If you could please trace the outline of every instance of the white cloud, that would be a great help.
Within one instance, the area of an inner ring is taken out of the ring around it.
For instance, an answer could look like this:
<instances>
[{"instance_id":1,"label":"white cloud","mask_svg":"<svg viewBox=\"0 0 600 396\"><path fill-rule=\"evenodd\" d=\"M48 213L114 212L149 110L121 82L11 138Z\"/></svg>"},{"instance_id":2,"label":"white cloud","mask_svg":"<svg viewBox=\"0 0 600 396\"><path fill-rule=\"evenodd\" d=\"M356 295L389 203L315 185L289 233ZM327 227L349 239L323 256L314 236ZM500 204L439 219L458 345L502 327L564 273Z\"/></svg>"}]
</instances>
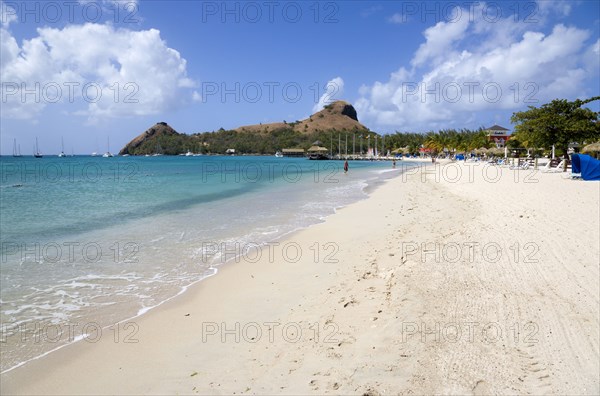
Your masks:
<instances>
[{"instance_id":1,"label":"white cloud","mask_svg":"<svg viewBox=\"0 0 600 396\"><path fill-rule=\"evenodd\" d=\"M313 113L320 111L324 106L338 100L342 99L344 92L344 80L340 77L336 77L326 83L326 90L324 94L320 97L318 101L313 108Z\"/></svg>"},{"instance_id":2,"label":"white cloud","mask_svg":"<svg viewBox=\"0 0 600 396\"><path fill-rule=\"evenodd\" d=\"M65 106L72 113L86 116L92 120L102 117L116 117L155 114L182 103L193 94L188 90L196 85L187 75L186 62L177 51L167 46L156 29L137 31L118 29L111 25L87 23L82 25L70 25L64 28L38 28L36 37L24 40L20 48L9 30L3 28L0 51L2 56L0 74L2 82L3 117L26 119L34 118L48 106ZM21 88L28 90L38 94L26 94Z\"/></svg>"},{"instance_id":3,"label":"white cloud","mask_svg":"<svg viewBox=\"0 0 600 396\"><path fill-rule=\"evenodd\" d=\"M584 62L587 72L591 75L597 76L600 72L600 68L598 64L600 57L600 38L595 43L591 44L587 50L584 56Z\"/></svg>"},{"instance_id":4,"label":"white cloud","mask_svg":"<svg viewBox=\"0 0 600 396\"><path fill-rule=\"evenodd\" d=\"M380 5L375 5L377 6L372 6L366 9L365 9L360 13L361 17L365 18L369 17L374 14L377 13L383 9L384 8Z\"/></svg>"},{"instance_id":5,"label":"white cloud","mask_svg":"<svg viewBox=\"0 0 600 396\"><path fill-rule=\"evenodd\" d=\"M536 4L537 5L537 9L529 7L528 14L534 15L534 13L539 12L541 16L546 16L552 13L557 14L563 16L568 16L572 9L572 5L570 1L566 0L538 0Z\"/></svg>"},{"instance_id":6,"label":"white cloud","mask_svg":"<svg viewBox=\"0 0 600 396\"><path fill-rule=\"evenodd\" d=\"M491 24L476 18L464 18L454 23L440 22L424 31L425 41L414 54L410 63L411 69L401 67L391 75L388 81L379 81L361 87L356 107L363 120L401 130L422 130L444 128L472 122L474 114L481 111L518 110L530 105L540 105L558 97L574 98L594 94L587 83L592 73L597 75L600 68L600 41L589 45L590 31L558 24L547 34L529 29L540 26L514 21L512 15Z\"/></svg>"},{"instance_id":7,"label":"white cloud","mask_svg":"<svg viewBox=\"0 0 600 396\"><path fill-rule=\"evenodd\" d=\"M407 17L404 15L400 13L396 13L389 17L388 20L389 22L399 24L406 23L407 21Z\"/></svg>"},{"instance_id":8,"label":"white cloud","mask_svg":"<svg viewBox=\"0 0 600 396\"><path fill-rule=\"evenodd\" d=\"M421 66L426 62L430 61L436 64L447 58L454 46L454 44L464 38L469 22L469 18L461 18L455 22L439 22L434 26L425 30L424 35L427 41L419 47L412 61L413 66Z\"/></svg>"}]
</instances>

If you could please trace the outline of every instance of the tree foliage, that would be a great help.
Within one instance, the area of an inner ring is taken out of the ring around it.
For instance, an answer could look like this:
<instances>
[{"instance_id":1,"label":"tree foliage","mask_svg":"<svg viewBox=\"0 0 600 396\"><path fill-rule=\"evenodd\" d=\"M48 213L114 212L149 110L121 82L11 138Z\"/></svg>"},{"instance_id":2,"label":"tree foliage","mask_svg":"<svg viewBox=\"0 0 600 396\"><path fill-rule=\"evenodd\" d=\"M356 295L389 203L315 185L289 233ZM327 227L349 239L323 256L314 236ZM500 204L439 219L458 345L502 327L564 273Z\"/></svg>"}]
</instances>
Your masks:
<instances>
[{"instance_id":1,"label":"tree foliage","mask_svg":"<svg viewBox=\"0 0 600 396\"><path fill-rule=\"evenodd\" d=\"M274 130L263 131L226 130L222 128L215 132L204 132L191 135L179 134L154 136L146 140L130 154L139 155L159 153L169 155L183 154L188 151L206 154L224 154L227 149L234 149L241 154L272 154L285 148L301 148L306 150L317 140L334 154L339 153L360 153L361 145L363 154L377 142L378 151L390 151L400 148L405 149L412 154L418 153L421 147L430 148L434 153L449 152L465 152L484 147L489 149L493 144L482 127L476 130L462 129L446 129L425 134L412 132L396 133L382 136L370 131L359 131L317 130L311 133L301 132L292 129L296 122ZM507 143L508 147L547 148L554 145L562 152L566 152L569 143L574 142L582 144L600 141L600 132L599 113L582 106L600 99L600 96L588 99L571 101L557 99L538 108L530 106L528 110L514 113L510 121L516 125L514 135Z\"/></svg>"},{"instance_id":2,"label":"tree foliage","mask_svg":"<svg viewBox=\"0 0 600 396\"><path fill-rule=\"evenodd\" d=\"M204 154L223 154L229 149L235 149L236 153L243 154L272 154L285 148L295 148L308 149L317 140L335 154L339 152L345 153L347 147L348 153L352 153L354 138L356 152L358 153L360 139L363 139L363 153L367 148L367 136L371 136L370 141L374 141L375 133L369 132L326 130L318 130L312 133L302 133L287 127L283 127L266 132L229 130L221 129L215 132L204 132L191 135L184 134L151 136L135 149L131 149L129 153L133 155L141 155L158 153L168 155L176 155L185 153L189 151Z\"/></svg>"},{"instance_id":3,"label":"tree foliage","mask_svg":"<svg viewBox=\"0 0 600 396\"><path fill-rule=\"evenodd\" d=\"M449 129L425 134L413 132L398 132L382 136L373 132L326 130L318 130L312 133L302 133L286 127L264 132L228 130L221 129L215 132L206 132L189 135L183 134L152 136L135 149L130 150L130 154L141 155L158 153L168 155L178 155L188 151L205 154L223 154L230 148L241 154L272 154L285 148L300 148L306 150L317 141L335 154L339 152L353 154L365 153L377 143L377 151L391 151L398 148L406 148L409 154L418 154L420 147L427 147L436 152L451 151L467 151L483 147L489 148L492 144L483 129L473 130L464 129L460 130Z\"/></svg>"},{"instance_id":4,"label":"tree foliage","mask_svg":"<svg viewBox=\"0 0 600 396\"><path fill-rule=\"evenodd\" d=\"M425 139L424 146L430 149L435 153L446 152L444 151L452 152L456 151L463 152L470 151L479 148L489 148L492 144L483 128L479 128L478 130L460 129L462 130L449 129L441 130L438 132L427 132Z\"/></svg>"},{"instance_id":5,"label":"tree foliage","mask_svg":"<svg viewBox=\"0 0 600 396\"><path fill-rule=\"evenodd\" d=\"M600 99L600 95L586 100L568 101L564 99L556 99L538 108L529 105L529 110L514 113L510 120L515 125L515 138L528 148L548 148L554 145L566 151L570 143L575 142L582 144L600 140L600 134L599 113L581 106Z\"/></svg>"}]
</instances>

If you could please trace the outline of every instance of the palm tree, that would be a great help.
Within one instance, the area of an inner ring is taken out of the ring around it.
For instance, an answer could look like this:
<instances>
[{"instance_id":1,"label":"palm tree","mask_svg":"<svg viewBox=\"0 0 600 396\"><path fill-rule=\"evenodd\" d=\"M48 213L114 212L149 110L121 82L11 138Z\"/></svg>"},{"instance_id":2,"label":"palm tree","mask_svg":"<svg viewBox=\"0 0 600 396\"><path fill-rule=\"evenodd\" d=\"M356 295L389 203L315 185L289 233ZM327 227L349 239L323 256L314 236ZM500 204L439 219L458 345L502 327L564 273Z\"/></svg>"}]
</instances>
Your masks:
<instances>
[{"instance_id":1,"label":"palm tree","mask_svg":"<svg viewBox=\"0 0 600 396\"><path fill-rule=\"evenodd\" d=\"M433 132L429 132L426 134L426 138L424 144L425 147L431 150L434 155L443 150L444 146L443 137L440 132L437 134Z\"/></svg>"}]
</instances>

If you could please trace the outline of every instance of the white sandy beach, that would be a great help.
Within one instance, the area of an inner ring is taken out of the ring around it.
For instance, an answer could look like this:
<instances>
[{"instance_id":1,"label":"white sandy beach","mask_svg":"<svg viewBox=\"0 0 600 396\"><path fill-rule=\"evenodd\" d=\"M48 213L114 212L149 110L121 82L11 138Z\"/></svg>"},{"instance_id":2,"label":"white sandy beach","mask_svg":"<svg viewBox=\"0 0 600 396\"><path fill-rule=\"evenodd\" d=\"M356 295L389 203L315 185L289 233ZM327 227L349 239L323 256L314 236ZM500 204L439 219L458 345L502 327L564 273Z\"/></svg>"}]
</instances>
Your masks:
<instances>
[{"instance_id":1,"label":"white sandy beach","mask_svg":"<svg viewBox=\"0 0 600 396\"><path fill-rule=\"evenodd\" d=\"M257 255L221 267L217 275L198 284L183 295L134 320L135 325L115 331L105 330L97 342L80 341L1 376L2 394L470 394L600 394L600 298L600 183L568 180L564 173L550 174L479 165L453 164L435 167L424 167L388 181L364 200L343 208L322 223L296 233Z\"/></svg>"}]
</instances>

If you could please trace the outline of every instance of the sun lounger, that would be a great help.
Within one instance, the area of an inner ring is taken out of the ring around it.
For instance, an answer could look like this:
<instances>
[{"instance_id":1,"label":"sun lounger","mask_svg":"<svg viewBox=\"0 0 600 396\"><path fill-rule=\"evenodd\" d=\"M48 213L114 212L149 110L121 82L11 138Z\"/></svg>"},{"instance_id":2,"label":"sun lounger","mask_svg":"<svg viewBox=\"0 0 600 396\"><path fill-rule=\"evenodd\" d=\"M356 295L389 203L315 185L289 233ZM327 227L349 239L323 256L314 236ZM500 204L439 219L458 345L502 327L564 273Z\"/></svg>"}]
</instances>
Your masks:
<instances>
[{"instance_id":1,"label":"sun lounger","mask_svg":"<svg viewBox=\"0 0 600 396\"><path fill-rule=\"evenodd\" d=\"M529 169L529 165L530 166L528 162L525 162L520 165L514 166L510 166L510 169L515 170L524 170Z\"/></svg>"},{"instance_id":2,"label":"sun lounger","mask_svg":"<svg viewBox=\"0 0 600 396\"><path fill-rule=\"evenodd\" d=\"M565 165L565 160L563 160L558 163L554 169L552 166L552 162L548 162L544 168L543 167L542 172L547 173L553 173L562 172Z\"/></svg>"},{"instance_id":3,"label":"sun lounger","mask_svg":"<svg viewBox=\"0 0 600 396\"><path fill-rule=\"evenodd\" d=\"M542 172L549 173L554 173L563 172L564 164L564 160L563 160L559 162L557 166L553 168L554 167L549 166L548 169L544 168L543 170L542 168ZM551 164L550 161L549 164Z\"/></svg>"},{"instance_id":4,"label":"sun lounger","mask_svg":"<svg viewBox=\"0 0 600 396\"><path fill-rule=\"evenodd\" d=\"M540 170L545 173L545 172L549 172L552 168L552 163L553 162L549 161L544 165L546 166L541 167Z\"/></svg>"}]
</instances>

